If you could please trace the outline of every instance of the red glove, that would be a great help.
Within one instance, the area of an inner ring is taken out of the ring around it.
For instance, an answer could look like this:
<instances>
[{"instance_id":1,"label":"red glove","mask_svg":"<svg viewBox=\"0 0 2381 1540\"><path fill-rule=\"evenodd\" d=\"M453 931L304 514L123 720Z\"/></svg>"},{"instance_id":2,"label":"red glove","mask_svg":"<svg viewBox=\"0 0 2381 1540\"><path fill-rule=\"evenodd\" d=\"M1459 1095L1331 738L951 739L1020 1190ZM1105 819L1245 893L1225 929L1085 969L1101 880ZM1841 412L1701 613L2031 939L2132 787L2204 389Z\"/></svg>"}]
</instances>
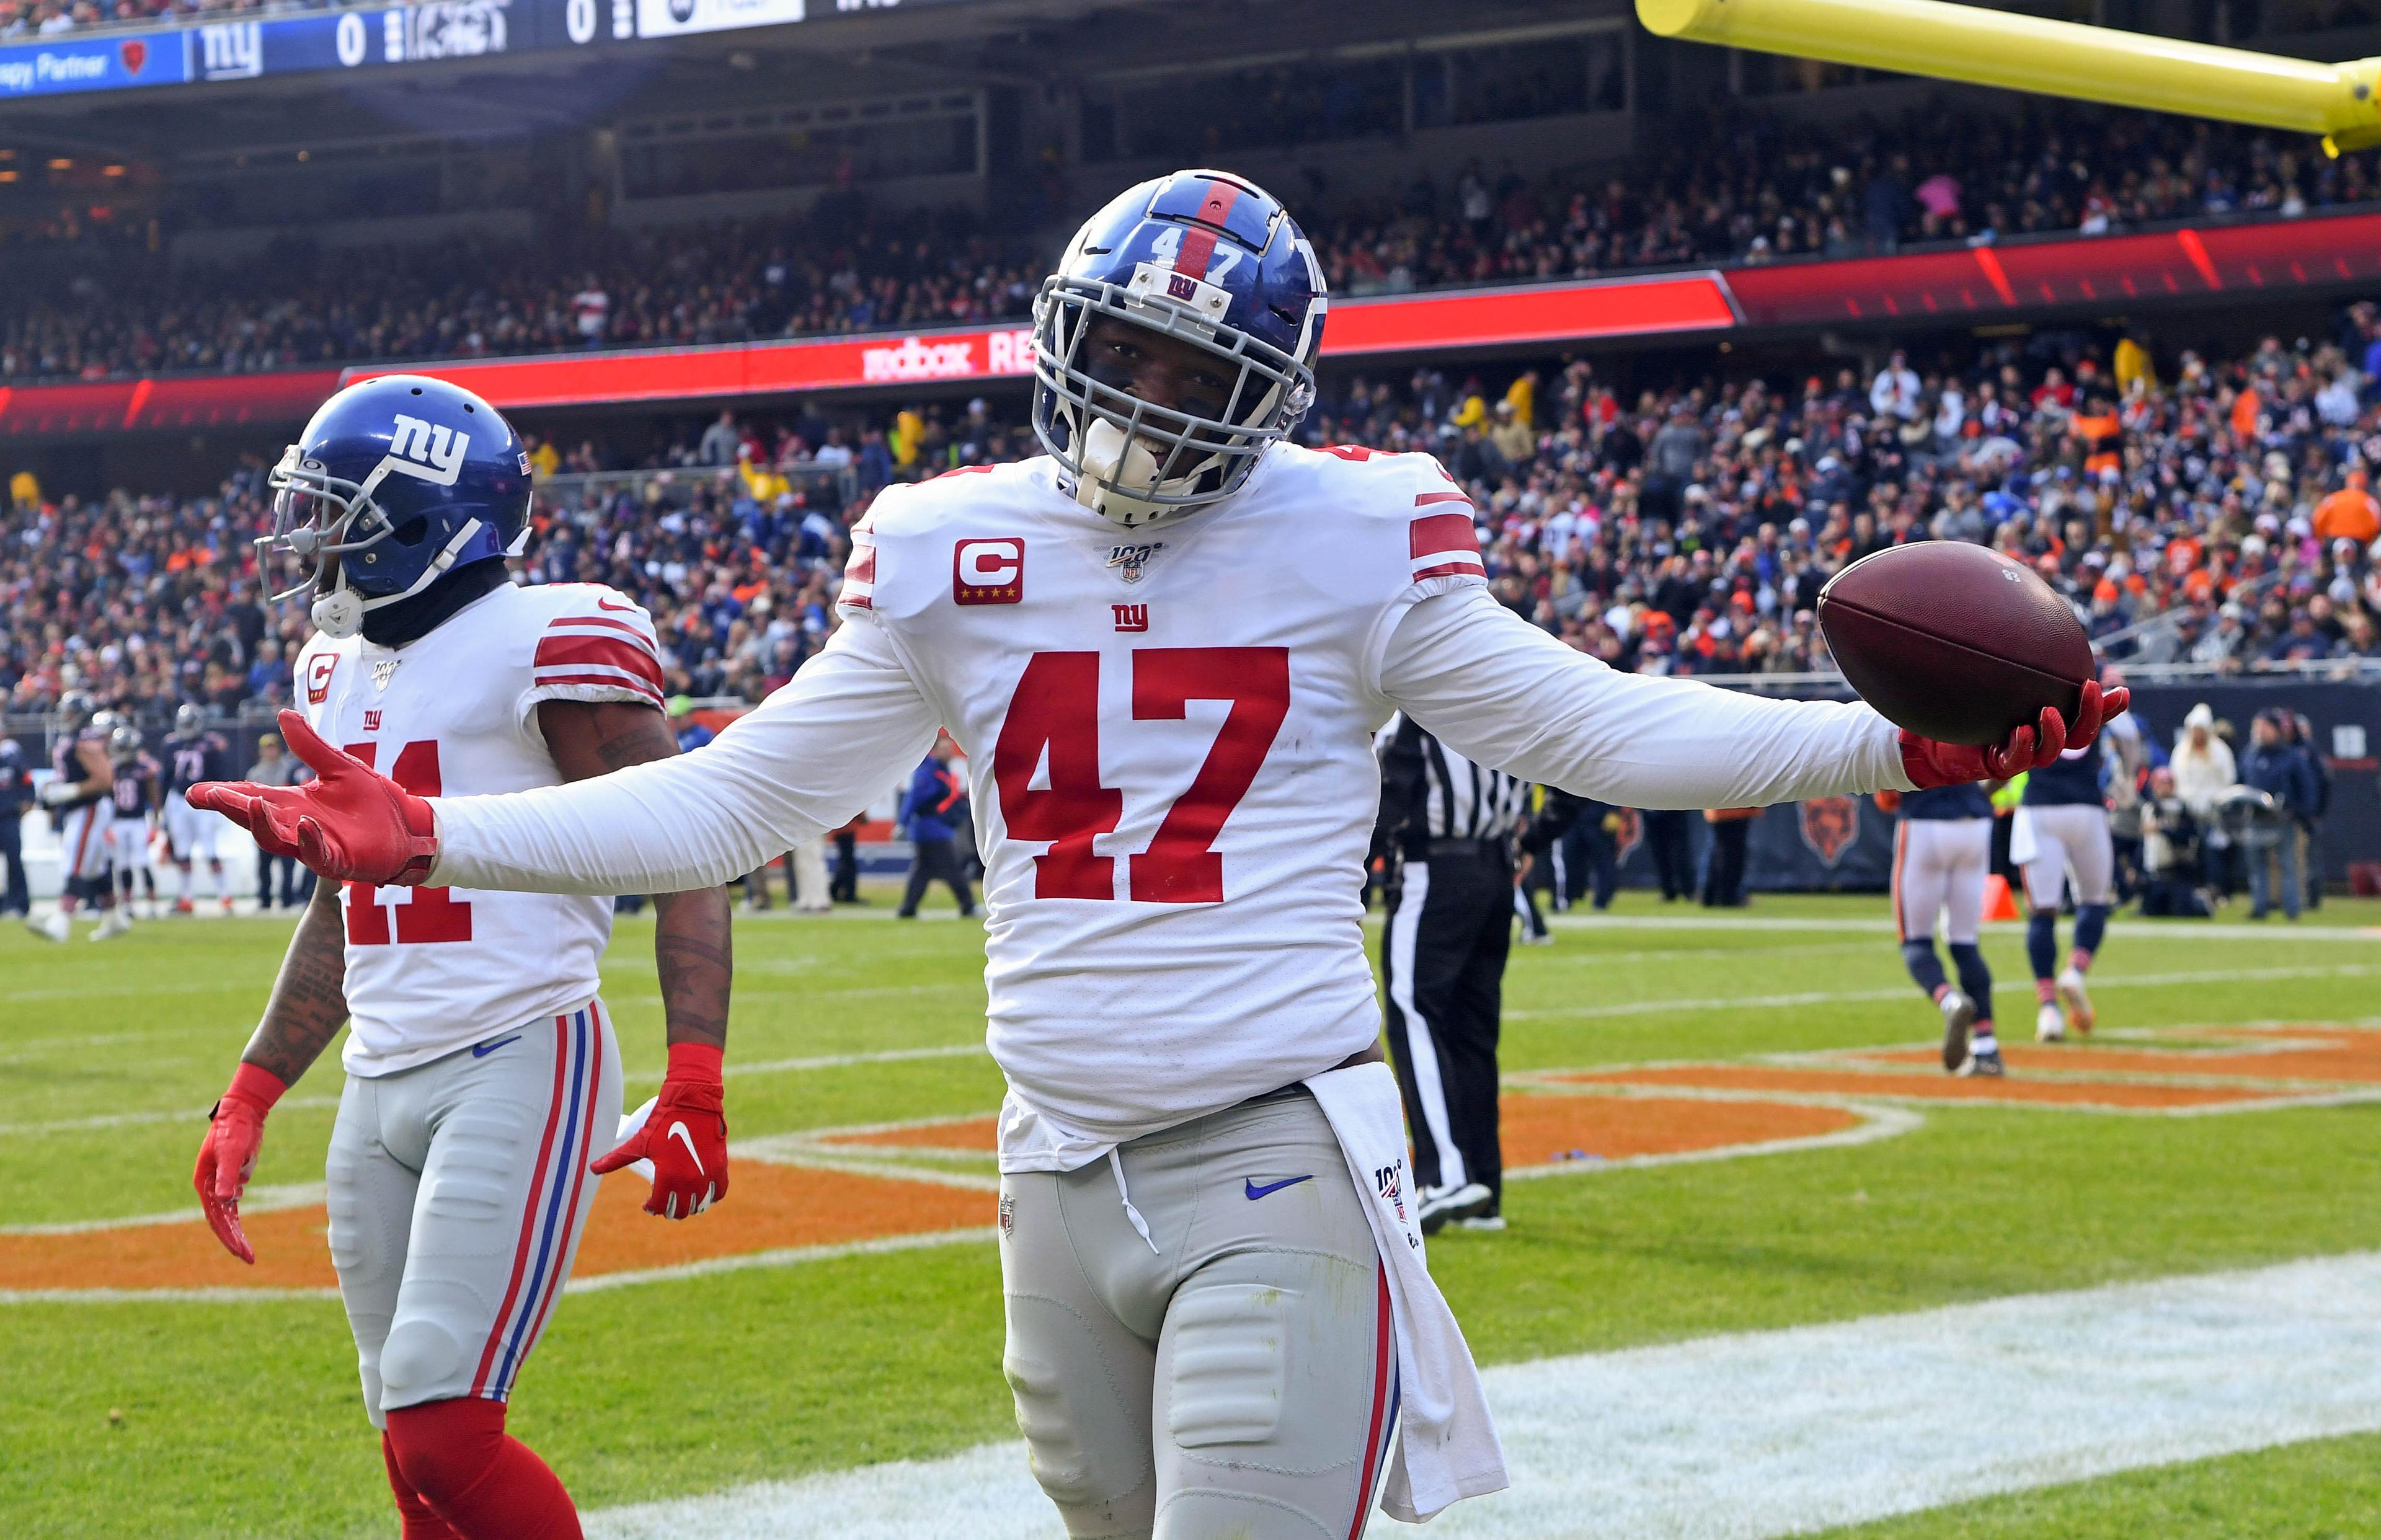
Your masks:
<instances>
[{"instance_id":1,"label":"red glove","mask_svg":"<svg viewBox=\"0 0 2381 1540\"><path fill-rule=\"evenodd\" d=\"M278 1077L253 1064L242 1062L211 1114L209 1127L197 1160L193 1180L208 1224L226 1250L242 1262L254 1265L254 1253L242 1229L238 1212L238 1200L255 1167L267 1112L287 1088Z\"/></svg>"},{"instance_id":2,"label":"red glove","mask_svg":"<svg viewBox=\"0 0 2381 1540\"><path fill-rule=\"evenodd\" d=\"M201 783L188 791L189 804L217 812L246 827L268 854L293 857L326 878L382 885L418 885L425 879L437 851L434 817L428 802L320 738L298 711L283 709L278 726L289 748L319 778L301 787L275 788L247 782Z\"/></svg>"},{"instance_id":3,"label":"red glove","mask_svg":"<svg viewBox=\"0 0 2381 1540\"><path fill-rule=\"evenodd\" d=\"M1899 736L1904 769L1917 790L1986 779L2009 779L2021 773L2047 766L2067 751L2086 749L2096 738L2104 722L2122 714L2129 706L2130 690L2121 686L2105 690L2096 680L2083 684L2076 721L2070 727L2055 708L2044 707L2038 724L2016 728L2000 746L1953 745L1922 738L1905 729Z\"/></svg>"},{"instance_id":4,"label":"red glove","mask_svg":"<svg viewBox=\"0 0 2381 1540\"><path fill-rule=\"evenodd\" d=\"M667 1070L654 1106L643 1127L613 1151L591 1164L591 1172L602 1176L645 1158L653 1164L653 1179L645 1212L677 1219L701 1213L726 1196L728 1186L727 1127L723 1113L722 1049L705 1045L681 1043L669 1045Z\"/></svg>"}]
</instances>

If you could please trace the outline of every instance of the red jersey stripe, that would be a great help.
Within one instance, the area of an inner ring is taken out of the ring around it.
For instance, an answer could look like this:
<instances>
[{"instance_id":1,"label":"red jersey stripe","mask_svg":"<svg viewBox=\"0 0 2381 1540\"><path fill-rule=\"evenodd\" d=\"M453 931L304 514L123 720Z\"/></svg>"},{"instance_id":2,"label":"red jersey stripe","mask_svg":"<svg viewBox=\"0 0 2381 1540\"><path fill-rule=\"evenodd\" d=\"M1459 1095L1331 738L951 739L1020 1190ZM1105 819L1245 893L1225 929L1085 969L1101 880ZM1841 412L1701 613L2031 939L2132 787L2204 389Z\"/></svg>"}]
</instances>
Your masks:
<instances>
[{"instance_id":1,"label":"red jersey stripe","mask_svg":"<svg viewBox=\"0 0 2381 1540\"><path fill-rule=\"evenodd\" d=\"M664 699L658 687L619 673L611 674L542 672L533 676L533 684L538 687L573 685L603 686L628 691L658 704Z\"/></svg>"},{"instance_id":2,"label":"red jersey stripe","mask_svg":"<svg viewBox=\"0 0 2381 1540\"><path fill-rule=\"evenodd\" d=\"M856 544L845 572L846 581L873 584L876 561L876 547L873 544Z\"/></svg>"},{"instance_id":3,"label":"red jersey stripe","mask_svg":"<svg viewBox=\"0 0 2381 1540\"><path fill-rule=\"evenodd\" d=\"M598 666L616 668L633 674L658 688L663 682L657 659L650 650L610 636L581 636L550 633L542 639L535 653L534 666L541 671L558 666Z\"/></svg>"},{"instance_id":4,"label":"red jersey stripe","mask_svg":"<svg viewBox=\"0 0 2381 1540\"><path fill-rule=\"evenodd\" d=\"M1466 560L1457 560L1417 569L1410 574L1414 580L1453 575L1467 575L1484 576L1484 566L1476 557Z\"/></svg>"},{"instance_id":5,"label":"red jersey stripe","mask_svg":"<svg viewBox=\"0 0 2381 1540\"><path fill-rule=\"evenodd\" d=\"M648 642L652 633L648 628L626 622L588 616L569 616L557 618L549 624L548 635L562 632L564 628L598 628L624 633L643 642Z\"/></svg>"},{"instance_id":6,"label":"red jersey stripe","mask_svg":"<svg viewBox=\"0 0 2381 1540\"><path fill-rule=\"evenodd\" d=\"M1460 492L1423 493L1415 498L1415 507L1421 507L1448 503L1460 503L1471 507L1471 501L1467 495Z\"/></svg>"},{"instance_id":7,"label":"red jersey stripe","mask_svg":"<svg viewBox=\"0 0 2381 1540\"><path fill-rule=\"evenodd\" d=\"M1410 556L1416 559L1446 552L1477 550L1477 538L1471 518L1463 514L1442 514L1413 519L1410 529Z\"/></svg>"}]
</instances>

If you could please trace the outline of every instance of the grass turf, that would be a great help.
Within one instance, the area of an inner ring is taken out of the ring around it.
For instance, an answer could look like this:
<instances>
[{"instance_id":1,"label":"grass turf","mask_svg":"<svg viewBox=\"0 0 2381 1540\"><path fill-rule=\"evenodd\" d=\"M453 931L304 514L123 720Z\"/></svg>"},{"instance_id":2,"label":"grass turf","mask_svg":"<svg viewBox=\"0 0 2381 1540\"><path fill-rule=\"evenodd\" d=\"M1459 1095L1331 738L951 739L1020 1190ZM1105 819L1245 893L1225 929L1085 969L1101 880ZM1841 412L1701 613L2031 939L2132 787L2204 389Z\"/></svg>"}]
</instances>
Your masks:
<instances>
[{"instance_id":1,"label":"grass turf","mask_svg":"<svg viewBox=\"0 0 2381 1540\"><path fill-rule=\"evenodd\" d=\"M1908 1136L1858 1148L1548 1179L1514 1188L1503 1237L1451 1237L1433 1260L1484 1361L1511 1360L2381 1245L2381 1107L2348 1106L2178 1119L1946 1107ZM513 1422L590 1507L962 1447L1012 1430L999 1373L996 1267L989 1248L970 1246L731 1274L572 1297L525 1376ZM16 1534L333 1535L393 1530L337 1306L322 1301L227 1305L144 1302L6 1306L0 1504ZM180 1209L201 1112L227 1075L287 934L280 921L153 923L104 948L1 934L0 1144L20 1179L0 1192L0 1226ZM1565 927L1556 947L1515 953L1506 1062L1515 1069L1913 1041L1928 1034L1933 1014L1906 984L1888 932ZM973 927L851 920L739 925L736 1063L978 1042L983 964ZM2377 949L2285 930L2235 941L2178 928L2111 940L2096 976L2109 1025L2364 1017ZM2373 1492L2343 1473L2371 1446L2351 1440L1978 1503L1900 1522L1990 1525L1939 1533L2326 1533L2258 1526L2305 1459L2338 1473L2342 1515L2369 1513ZM738 1075L729 1098L738 1135L991 1109L1000 1088L990 1061L972 1056ZM623 923L605 973L629 1073L655 1079L662 1056L647 923ZM274 1118L260 1181L316 1179L337 1074L324 1065ZM2017 932L1988 939L2012 1030L2032 1011ZM1875 898L1765 900L1755 917L1875 922ZM2381 905L2327 907L2329 923L2381 923Z\"/></svg>"}]
</instances>

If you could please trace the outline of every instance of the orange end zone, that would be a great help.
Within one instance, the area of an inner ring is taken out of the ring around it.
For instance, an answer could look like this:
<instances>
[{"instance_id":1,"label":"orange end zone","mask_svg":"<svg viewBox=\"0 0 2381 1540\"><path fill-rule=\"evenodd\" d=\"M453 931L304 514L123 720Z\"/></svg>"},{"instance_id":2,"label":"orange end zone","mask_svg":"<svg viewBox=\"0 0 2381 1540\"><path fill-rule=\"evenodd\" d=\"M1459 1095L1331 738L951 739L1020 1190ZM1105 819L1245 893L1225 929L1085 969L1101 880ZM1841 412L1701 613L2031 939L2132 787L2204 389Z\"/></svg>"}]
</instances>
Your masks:
<instances>
[{"instance_id":1,"label":"orange end zone","mask_svg":"<svg viewBox=\"0 0 2381 1540\"><path fill-rule=\"evenodd\" d=\"M2004 1045L2003 1057L2014 1071L2038 1073L2093 1071L2178 1077L2226 1077L2381 1084L2381 1034L2285 1029L2263 1035L2283 1036L2306 1046L2221 1044L2199 1047L2179 1038L2174 1048L2148 1048L2131 1045L2072 1044L2057 1046ZM1933 1063L1932 1050L1910 1049L1859 1055L1855 1063Z\"/></svg>"},{"instance_id":2,"label":"orange end zone","mask_svg":"<svg viewBox=\"0 0 2381 1540\"><path fill-rule=\"evenodd\" d=\"M1681 1154L1823 1135L1850 1130L1862 1121L1857 1114L1843 1108L1780 1103L1736 1102L1684 1098L1542 1094L1501 1097L1502 1140L1506 1166L1518 1168L1556 1163L1582 1155L1611 1160L1644 1155Z\"/></svg>"},{"instance_id":3,"label":"orange end zone","mask_svg":"<svg viewBox=\"0 0 2381 1540\"><path fill-rule=\"evenodd\" d=\"M641 1212L646 1185L633 1178L604 1183L590 1217L574 1274L580 1277L786 1248L810 1247L983 1226L995 1217L992 1194L942 1185L744 1161L736 1166L727 1204L692 1221L670 1222ZM251 1268L225 1253L200 1220L61 1235L0 1237L0 1290L78 1289L329 1288L336 1285L326 1247L324 1211L320 1205L254 1216L244 1226L260 1259Z\"/></svg>"}]
</instances>

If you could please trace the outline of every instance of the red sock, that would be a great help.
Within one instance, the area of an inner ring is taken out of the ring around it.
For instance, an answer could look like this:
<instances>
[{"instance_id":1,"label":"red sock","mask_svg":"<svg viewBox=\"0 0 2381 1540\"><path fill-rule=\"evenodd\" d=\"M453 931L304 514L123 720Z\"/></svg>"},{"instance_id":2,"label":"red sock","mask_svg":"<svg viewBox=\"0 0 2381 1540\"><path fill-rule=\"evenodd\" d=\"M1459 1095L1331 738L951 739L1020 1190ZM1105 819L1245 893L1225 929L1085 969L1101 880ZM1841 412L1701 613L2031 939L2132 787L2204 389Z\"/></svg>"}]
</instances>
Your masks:
<instances>
[{"instance_id":1,"label":"red sock","mask_svg":"<svg viewBox=\"0 0 2381 1540\"><path fill-rule=\"evenodd\" d=\"M504 1433L506 1408L502 1402L464 1397L397 1409L387 1413L388 1437L403 1475L461 1540L583 1540L576 1508L556 1475L533 1451Z\"/></svg>"},{"instance_id":2,"label":"red sock","mask_svg":"<svg viewBox=\"0 0 2381 1540\"><path fill-rule=\"evenodd\" d=\"M1952 987L1948 982L1935 987L1931 993L1931 998L1938 1004Z\"/></svg>"},{"instance_id":3,"label":"red sock","mask_svg":"<svg viewBox=\"0 0 2381 1540\"><path fill-rule=\"evenodd\" d=\"M455 1530L435 1513L399 1471L394 1441L385 1432L383 1439L384 1457L396 1503L401 1518L401 1540L461 1540Z\"/></svg>"},{"instance_id":4,"label":"red sock","mask_svg":"<svg viewBox=\"0 0 2381 1540\"><path fill-rule=\"evenodd\" d=\"M2039 1004L2052 1004L2056 998L2057 988L2055 981L2050 979L2036 979L2035 984Z\"/></svg>"},{"instance_id":5,"label":"red sock","mask_svg":"<svg viewBox=\"0 0 2381 1540\"><path fill-rule=\"evenodd\" d=\"M2087 972L2093 960L2093 952L2082 947L2075 947L2070 952L2069 959L2069 966L2079 972Z\"/></svg>"}]
</instances>

